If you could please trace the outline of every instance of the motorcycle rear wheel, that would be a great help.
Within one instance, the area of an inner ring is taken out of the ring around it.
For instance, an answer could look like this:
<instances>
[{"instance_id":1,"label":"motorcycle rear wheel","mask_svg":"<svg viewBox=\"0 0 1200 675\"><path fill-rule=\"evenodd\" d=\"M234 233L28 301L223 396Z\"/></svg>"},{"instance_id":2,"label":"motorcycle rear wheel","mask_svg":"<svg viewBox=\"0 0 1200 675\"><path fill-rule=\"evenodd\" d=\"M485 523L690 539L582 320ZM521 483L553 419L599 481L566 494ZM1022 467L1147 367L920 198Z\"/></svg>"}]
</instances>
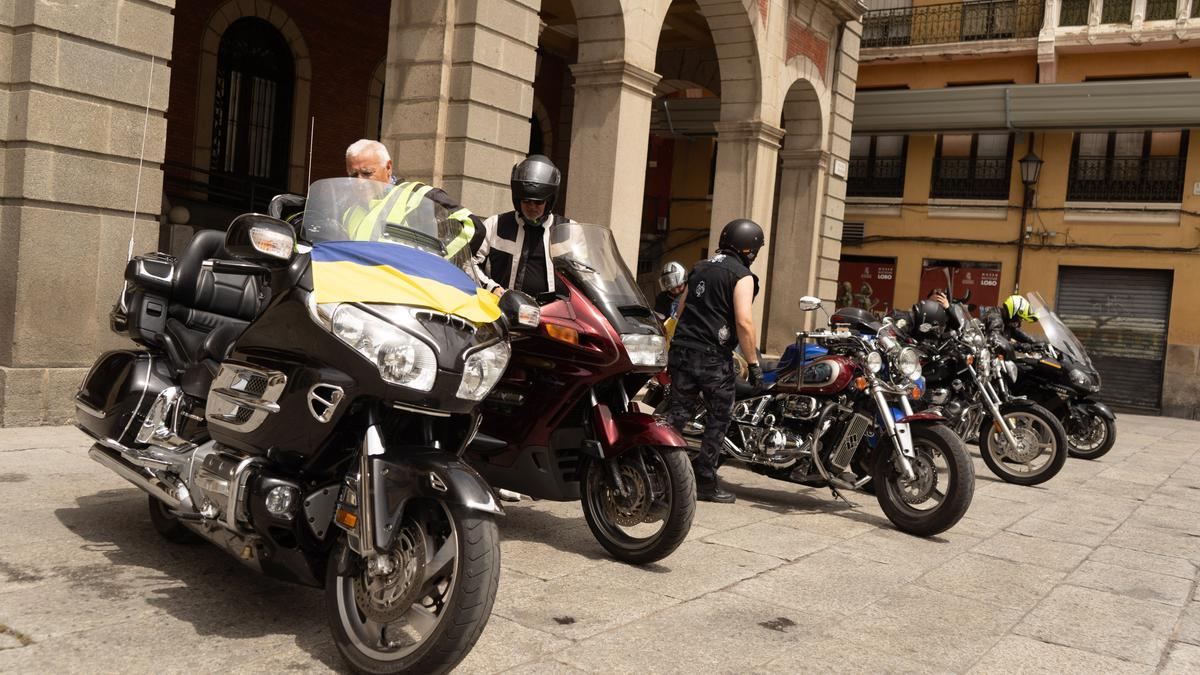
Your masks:
<instances>
[{"instance_id":1,"label":"motorcycle rear wheel","mask_svg":"<svg viewBox=\"0 0 1200 675\"><path fill-rule=\"evenodd\" d=\"M948 428L941 425L916 425L911 428L913 445L916 456L913 466L916 479L910 483L904 480L893 459L893 449L882 445L876 453L871 483L875 486L874 493L884 513L899 530L913 535L927 537L943 532L958 522L966 512L972 500L975 483L973 463L961 439Z\"/></svg>"},{"instance_id":2,"label":"motorcycle rear wheel","mask_svg":"<svg viewBox=\"0 0 1200 675\"><path fill-rule=\"evenodd\" d=\"M1007 454L1007 442L1002 433L997 431L991 417L986 417L980 426L979 439L980 453L984 462L992 472L1006 482L1021 485L1037 485L1052 479L1064 466L1068 455L1066 434L1062 424L1054 415L1040 405L1025 406L1006 403L1000 406L1000 412L1013 426L1018 439L1037 444L1037 454L1027 459L1015 458ZM1032 464L1044 456L1046 460L1036 465Z\"/></svg>"},{"instance_id":3,"label":"motorcycle rear wheel","mask_svg":"<svg viewBox=\"0 0 1200 675\"><path fill-rule=\"evenodd\" d=\"M177 544L193 544L202 541L201 537L187 527L176 517L169 512L169 507L163 502L152 495L148 495L148 504L151 523L158 534L168 541Z\"/></svg>"},{"instance_id":4,"label":"motorcycle rear wheel","mask_svg":"<svg viewBox=\"0 0 1200 675\"><path fill-rule=\"evenodd\" d=\"M1094 414L1082 417L1082 424L1077 425L1068 421L1063 424L1068 429L1067 438L1069 445L1069 453L1071 457L1088 460L1094 460L1107 454L1115 444L1116 436L1115 422L1109 418Z\"/></svg>"},{"instance_id":5,"label":"motorcycle rear wheel","mask_svg":"<svg viewBox=\"0 0 1200 675\"><path fill-rule=\"evenodd\" d=\"M331 550L326 573L325 610L339 654L358 672L377 674L406 672L445 673L454 668L471 650L489 620L497 589L500 573L499 536L492 516L460 506L431 501L421 503L423 510L410 505L401 524L395 551L402 547L402 535L411 534L408 550L422 551L424 560L417 568L423 578L415 600L401 616L384 618L370 613L396 612L396 608L362 607L372 592L362 561L352 552L345 553L355 559L355 569L348 576L339 575L339 560L346 545L345 537ZM407 591L398 593L402 605L414 594Z\"/></svg>"},{"instance_id":6,"label":"motorcycle rear wheel","mask_svg":"<svg viewBox=\"0 0 1200 675\"><path fill-rule=\"evenodd\" d=\"M643 446L629 450L619 457L608 461L617 462L619 473L630 494L624 498L611 487L606 461L585 455L580 470L581 501L586 522L599 543L618 560L632 564L648 564L665 558L683 542L690 530L696 507L696 483L687 452L683 448ZM661 521L661 526L655 531L644 533L645 525Z\"/></svg>"}]
</instances>

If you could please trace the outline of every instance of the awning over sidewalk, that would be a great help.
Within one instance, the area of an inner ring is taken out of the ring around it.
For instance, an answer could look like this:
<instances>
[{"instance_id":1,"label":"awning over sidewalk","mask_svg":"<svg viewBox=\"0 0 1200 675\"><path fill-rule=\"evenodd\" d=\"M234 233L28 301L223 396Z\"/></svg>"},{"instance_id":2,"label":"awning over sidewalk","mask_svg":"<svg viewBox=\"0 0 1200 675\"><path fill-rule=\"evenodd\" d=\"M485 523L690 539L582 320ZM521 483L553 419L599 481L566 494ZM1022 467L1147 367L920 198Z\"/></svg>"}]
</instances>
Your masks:
<instances>
[{"instance_id":1,"label":"awning over sidewalk","mask_svg":"<svg viewBox=\"0 0 1200 675\"><path fill-rule=\"evenodd\" d=\"M1200 79L1171 79L1103 81L1066 84L998 85L909 90L861 91L856 94L853 132L871 134L958 131L1029 130L1073 130L1093 128L1182 128L1200 126Z\"/></svg>"}]
</instances>

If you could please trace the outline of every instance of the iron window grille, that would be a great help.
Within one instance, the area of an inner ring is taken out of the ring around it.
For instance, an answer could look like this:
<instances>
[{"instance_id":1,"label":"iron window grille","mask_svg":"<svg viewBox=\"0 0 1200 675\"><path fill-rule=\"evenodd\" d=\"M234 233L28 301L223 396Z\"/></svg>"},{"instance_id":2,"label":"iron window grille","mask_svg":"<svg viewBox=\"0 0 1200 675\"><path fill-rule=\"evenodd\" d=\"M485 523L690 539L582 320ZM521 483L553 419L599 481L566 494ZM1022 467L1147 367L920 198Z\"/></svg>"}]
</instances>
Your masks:
<instances>
[{"instance_id":1,"label":"iron window grille","mask_svg":"<svg viewBox=\"0 0 1200 675\"><path fill-rule=\"evenodd\" d=\"M985 40L1036 37L1040 31L1044 9L1042 0L978 0L967 2L873 10L864 14L862 48L897 47Z\"/></svg>"},{"instance_id":2,"label":"iron window grille","mask_svg":"<svg viewBox=\"0 0 1200 675\"><path fill-rule=\"evenodd\" d=\"M1069 201L1109 201L1178 203L1182 201L1188 139L1188 130L1180 132L1178 153L1173 155L1152 155L1152 132L1145 132L1139 156L1120 154L1117 149L1117 131L1107 134L1104 155L1081 151L1081 134L1076 135L1073 146L1067 197Z\"/></svg>"},{"instance_id":3,"label":"iron window grille","mask_svg":"<svg viewBox=\"0 0 1200 675\"><path fill-rule=\"evenodd\" d=\"M1014 136L1008 135L1005 156L979 156L979 134L974 134L971 139L970 154L966 156L943 156L944 136L939 136L933 168L931 198L1007 200L1010 192L1011 162Z\"/></svg>"},{"instance_id":4,"label":"iron window grille","mask_svg":"<svg viewBox=\"0 0 1200 675\"><path fill-rule=\"evenodd\" d=\"M907 147L907 137L902 137L898 155L880 156L879 140L884 137L870 136L869 149L865 155L852 156L849 163L847 190L847 196L872 197L902 197L904 185Z\"/></svg>"}]
</instances>

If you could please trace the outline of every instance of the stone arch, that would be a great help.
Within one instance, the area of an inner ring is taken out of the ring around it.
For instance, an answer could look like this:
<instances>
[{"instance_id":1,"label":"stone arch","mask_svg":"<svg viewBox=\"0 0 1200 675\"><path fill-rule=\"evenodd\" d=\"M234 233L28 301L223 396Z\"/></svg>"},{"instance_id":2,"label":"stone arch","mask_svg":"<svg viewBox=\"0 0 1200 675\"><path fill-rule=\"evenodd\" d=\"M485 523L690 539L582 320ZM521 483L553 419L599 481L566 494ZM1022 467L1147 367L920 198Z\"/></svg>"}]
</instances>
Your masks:
<instances>
[{"instance_id":1,"label":"stone arch","mask_svg":"<svg viewBox=\"0 0 1200 675\"><path fill-rule=\"evenodd\" d=\"M555 153L554 142L554 134L553 121L548 110L541 100L535 96L533 100L532 114L532 118L536 118L541 131L541 137L544 154L549 157L553 157ZM532 147L527 151L532 153Z\"/></svg>"},{"instance_id":2,"label":"stone arch","mask_svg":"<svg viewBox=\"0 0 1200 675\"><path fill-rule=\"evenodd\" d=\"M826 135L826 116L825 112L828 108L828 93L824 86L815 84L822 82L819 71L813 63L806 58L799 57L798 74L791 82L784 93L780 121L780 125L785 131L783 149L789 151L808 151L824 149Z\"/></svg>"},{"instance_id":3,"label":"stone arch","mask_svg":"<svg viewBox=\"0 0 1200 675\"><path fill-rule=\"evenodd\" d=\"M585 63L628 60L626 37L626 22L631 14L642 10L632 8L624 9L620 0L571 0L575 14L578 37L578 47L577 62ZM653 65L652 57L649 68Z\"/></svg>"},{"instance_id":4,"label":"stone arch","mask_svg":"<svg viewBox=\"0 0 1200 675\"><path fill-rule=\"evenodd\" d=\"M380 141L381 133L382 109L386 71L386 60L381 60L372 73L371 79L368 85L367 106L363 138L369 138Z\"/></svg>"},{"instance_id":5,"label":"stone arch","mask_svg":"<svg viewBox=\"0 0 1200 675\"><path fill-rule=\"evenodd\" d=\"M748 7L741 1L742 11L730 13L728 0L696 0L708 24L718 59L722 108L721 121L740 121L761 119L762 103L762 70L758 37L754 26L759 25L760 14L757 9Z\"/></svg>"},{"instance_id":6,"label":"stone arch","mask_svg":"<svg viewBox=\"0 0 1200 675\"><path fill-rule=\"evenodd\" d=\"M213 103L215 95L219 48L222 35L233 22L244 17L256 17L267 21L280 32L292 52L295 76L293 91L291 138L289 150L288 181L290 190L302 192L305 186L307 138L312 72L310 52L297 24L279 7L265 0L252 3L236 0L229 0L212 13L203 32L199 73L199 84L193 141L193 166L203 170L209 169L212 149ZM205 180L202 174L198 179Z\"/></svg>"}]
</instances>

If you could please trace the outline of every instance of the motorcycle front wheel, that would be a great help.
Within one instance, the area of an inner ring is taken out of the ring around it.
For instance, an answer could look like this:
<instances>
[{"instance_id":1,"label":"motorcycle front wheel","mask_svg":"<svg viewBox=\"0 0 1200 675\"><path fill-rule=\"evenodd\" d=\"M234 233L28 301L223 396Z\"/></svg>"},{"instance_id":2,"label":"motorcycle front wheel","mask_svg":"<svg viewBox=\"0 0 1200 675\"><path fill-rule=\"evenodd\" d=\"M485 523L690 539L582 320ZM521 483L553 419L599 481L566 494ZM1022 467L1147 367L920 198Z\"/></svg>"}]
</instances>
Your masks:
<instances>
[{"instance_id":1,"label":"motorcycle front wheel","mask_svg":"<svg viewBox=\"0 0 1200 675\"><path fill-rule=\"evenodd\" d=\"M975 482L973 464L962 440L947 427L940 425L921 425L911 427L915 459L911 461L915 479L907 480L895 464L893 450L885 445L876 454L871 483L878 502L886 515L900 531L919 536L931 536L947 530L959 521L966 512L972 500Z\"/></svg>"},{"instance_id":2,"label":"motorcycle front wheel","mask_svg":"<svg viewBox=\"0 0 1200 675\"><path fill-rule=\"evenodd\" d=\"M979 439L980 454L987 467L1005 482L1021 485L1036 485L1049 480L1061 470L1067 459L1067 438L1062 423L1051 413L1040 405L1025 406L1006 403L1000 406L1000 413L1012 427L1019 446L1011 449L1002 431L989 415L980 426Z\"/></svg>"},{"instance_id":3,"label":"motorcycle front wheel","mask_svg":"<svg viewBox=\"0 0 1200 675\"><path fill-rule=\"evenodd\" d=\"M683 542L690 530L696 507L696 483L687 453L683 448L642 446L632 449L613 459L602 460L586 455L580 469L581 499L586 522L599 543L618 560L633 564L648 564L665 558Z\"/></svg>"},{"instance_id":4,"label":"motorcycle front wheel","mask_svg":"<svg viewBox=\"0 0 1200 675\"><path fill-rule=\"evenodd\" d=\"M499 542L496 524L490 515L431 500L421 500L409 504L392 548L385 556L385 565L371 570L364 560L346 548L345 538L332 549L326 574L325 607L335 644L342 656L356 671L375 674L404 672L447 673L467 655L483 631L492 610L500 575Z\"/></svg>"},{"instance_id":5,"label":"motorcycle front wheel","mask_svg":"<svg viewBox=\"0 0 1200 675\"><path fill-rule=\"evenodd\" d=\"M1063 423L1066 430L1070 456L1076 458L1090 460L1098 459L1109 452L1115 443L1116 437L1115 422L1107 417L1095 414L1082 413L1078 416L1071 416Z\"/></svg>"}]
</instances>

